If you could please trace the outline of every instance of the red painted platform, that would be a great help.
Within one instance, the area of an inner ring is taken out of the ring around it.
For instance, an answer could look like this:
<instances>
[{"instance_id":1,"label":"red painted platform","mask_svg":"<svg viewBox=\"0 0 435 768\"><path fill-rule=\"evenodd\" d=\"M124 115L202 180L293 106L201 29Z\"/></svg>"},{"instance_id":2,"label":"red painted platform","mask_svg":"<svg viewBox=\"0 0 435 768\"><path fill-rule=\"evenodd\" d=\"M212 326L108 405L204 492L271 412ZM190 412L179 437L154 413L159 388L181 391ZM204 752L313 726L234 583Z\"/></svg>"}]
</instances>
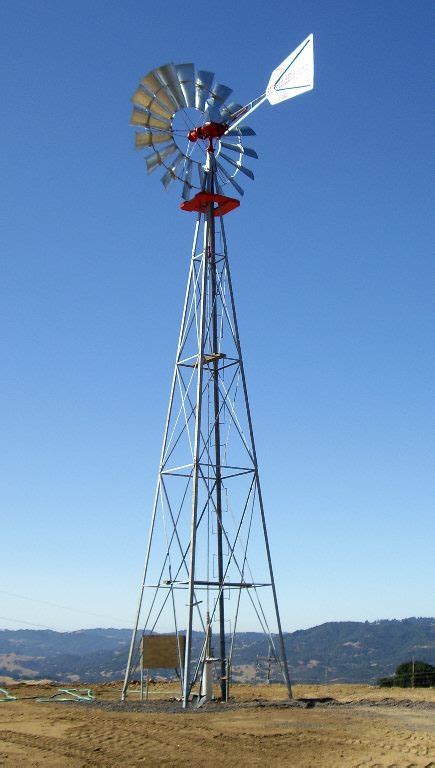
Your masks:
<instances>
[{"instance_id":1,"label":"red painted platform","mask_svg":"<svg viewBox=\"0 0 435 768\"><path fill-rule=\"evenodd\" d=\"M207 207L211 203L217 203L214 207L214 216L223 216L240 205L240 200L222 195L205 192L198 192L191 200L181 203L180 208L186 211L206 213Z\"/></svg>"}]
</instances>

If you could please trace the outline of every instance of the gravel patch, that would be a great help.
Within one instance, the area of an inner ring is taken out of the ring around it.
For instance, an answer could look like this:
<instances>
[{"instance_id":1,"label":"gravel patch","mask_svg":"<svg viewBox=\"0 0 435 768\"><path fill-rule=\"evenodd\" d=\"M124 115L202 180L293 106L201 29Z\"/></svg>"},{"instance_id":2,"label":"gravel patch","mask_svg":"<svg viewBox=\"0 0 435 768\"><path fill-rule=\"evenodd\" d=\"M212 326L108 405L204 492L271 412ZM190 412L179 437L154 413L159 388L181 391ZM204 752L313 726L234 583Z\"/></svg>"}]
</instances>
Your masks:
<instances>
[{"instance_id":1,"label":"gravel patch","mask_svg":"<svg viewBox=\"0 0 435 768\"><path fill-rule=\"evenodd\" d=\"M230 711L252 709L276 709L283 710L299 708L325 708L338 707L342 708L373 707L404 708L418 710L435 710L435 702L415 701L406 699L396 700L387 698L377 700L367 699L345 702L341 702L329 697L321 698L303 698L284 701L275 701L258 699L244 702L230 701L226 703L218 701L204 703L199 709L193 702L187 710L183 710L179 700L172 700L133 702L95 700L91 702L62 702L66 705L81 706L102 709L107 711L164 714L193 714L226 712Z\"/></svg>"}]
</instances>

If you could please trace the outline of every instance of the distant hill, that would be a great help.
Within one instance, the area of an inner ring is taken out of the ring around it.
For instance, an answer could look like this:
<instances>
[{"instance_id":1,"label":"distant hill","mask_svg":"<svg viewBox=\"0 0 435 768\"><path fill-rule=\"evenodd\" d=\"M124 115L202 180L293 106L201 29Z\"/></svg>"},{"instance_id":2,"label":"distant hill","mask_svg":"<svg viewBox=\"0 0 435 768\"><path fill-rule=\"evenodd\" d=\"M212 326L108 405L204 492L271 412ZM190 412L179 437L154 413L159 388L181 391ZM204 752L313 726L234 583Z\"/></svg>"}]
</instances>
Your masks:
<instances>
[{"instance_id":1,"label":"distant hill","mask_svg":"<svg viewBox=\"0 0 435 768\"><path fill-rule=\"evenodd\" d=\"M413 658L435 664L435 618L409 618L402 620L382 620L374 622L330 622L305 630L288 633L284 636L291 677L294 682L330 682L373 683L380 677L392 675L398 664ZM91 629L65 633L46 630L0 630L0 676L17 680L45 678L58 682L109 681L122 678L125 668L131 631L126 629ZM268 642L261 633L239 633L234 655L233 676L235 680L257 682L264 680L267 672ZM195 635L194 649L199 649L200 635ZM272 665L272 677L277 680L277 670Z\"/></svg>"}]
</instances>

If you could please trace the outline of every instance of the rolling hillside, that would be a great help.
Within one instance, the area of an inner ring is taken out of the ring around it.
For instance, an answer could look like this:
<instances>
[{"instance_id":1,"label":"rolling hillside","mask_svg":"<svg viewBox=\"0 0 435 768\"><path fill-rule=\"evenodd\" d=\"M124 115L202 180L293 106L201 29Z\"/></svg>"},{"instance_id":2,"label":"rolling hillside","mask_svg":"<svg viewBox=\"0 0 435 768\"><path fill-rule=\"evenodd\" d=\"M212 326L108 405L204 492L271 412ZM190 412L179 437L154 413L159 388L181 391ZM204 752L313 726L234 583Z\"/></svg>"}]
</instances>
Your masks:
<instances>
[{"instance_id":1,"label":"rolling hillside","mask_svg":"<svg viewBox=\"0 0 435 768\"><path fill-rule=\"evenodd\" d=\"M292 680L296 682L356 682L373 683L380 677L392 674L398 664L413 657L435 664L435 618L409 618L402 620L383 620L375 622L330 622L308 629L285 634L285 642ZM125 668L130 632L126 629L91 629L65 633L59 633L48 630L6 630L0 630L0 677L18 680L47 678L56 682L99 681L121 679ZM265 679L267 667L268 644L263 635L256 633L239 633L234 658L233 678L240 681L260 682ZM272 664L272 677L277 678L277 671ZM199 648L199 634L195 639Z\"/></svg>"}]
</instances>

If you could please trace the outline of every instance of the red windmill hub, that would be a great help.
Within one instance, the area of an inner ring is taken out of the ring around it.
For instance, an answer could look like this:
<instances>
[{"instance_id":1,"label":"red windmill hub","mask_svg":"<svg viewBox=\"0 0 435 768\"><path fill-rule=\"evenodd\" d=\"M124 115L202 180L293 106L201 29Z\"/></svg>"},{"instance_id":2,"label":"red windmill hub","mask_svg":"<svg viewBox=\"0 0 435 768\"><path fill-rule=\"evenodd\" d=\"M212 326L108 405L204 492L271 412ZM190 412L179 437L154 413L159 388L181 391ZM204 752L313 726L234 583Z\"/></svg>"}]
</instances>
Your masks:
<instances>
[{"instance_id":1,"label":"red windmill hub","mask_svg":"<svg viewBox=\"0 0 435 768\"><path fill-rule=\"evenodd\" d=\"M228 129L228 124L224 123L211 122L207 122L203 125L197 127L187 133L189 141L194 142L198 141L198 139L209 141L208 151L213 153L213 144L212 146L213 139L217 139L223 136Z\"/></svg>"}]
</instances>

